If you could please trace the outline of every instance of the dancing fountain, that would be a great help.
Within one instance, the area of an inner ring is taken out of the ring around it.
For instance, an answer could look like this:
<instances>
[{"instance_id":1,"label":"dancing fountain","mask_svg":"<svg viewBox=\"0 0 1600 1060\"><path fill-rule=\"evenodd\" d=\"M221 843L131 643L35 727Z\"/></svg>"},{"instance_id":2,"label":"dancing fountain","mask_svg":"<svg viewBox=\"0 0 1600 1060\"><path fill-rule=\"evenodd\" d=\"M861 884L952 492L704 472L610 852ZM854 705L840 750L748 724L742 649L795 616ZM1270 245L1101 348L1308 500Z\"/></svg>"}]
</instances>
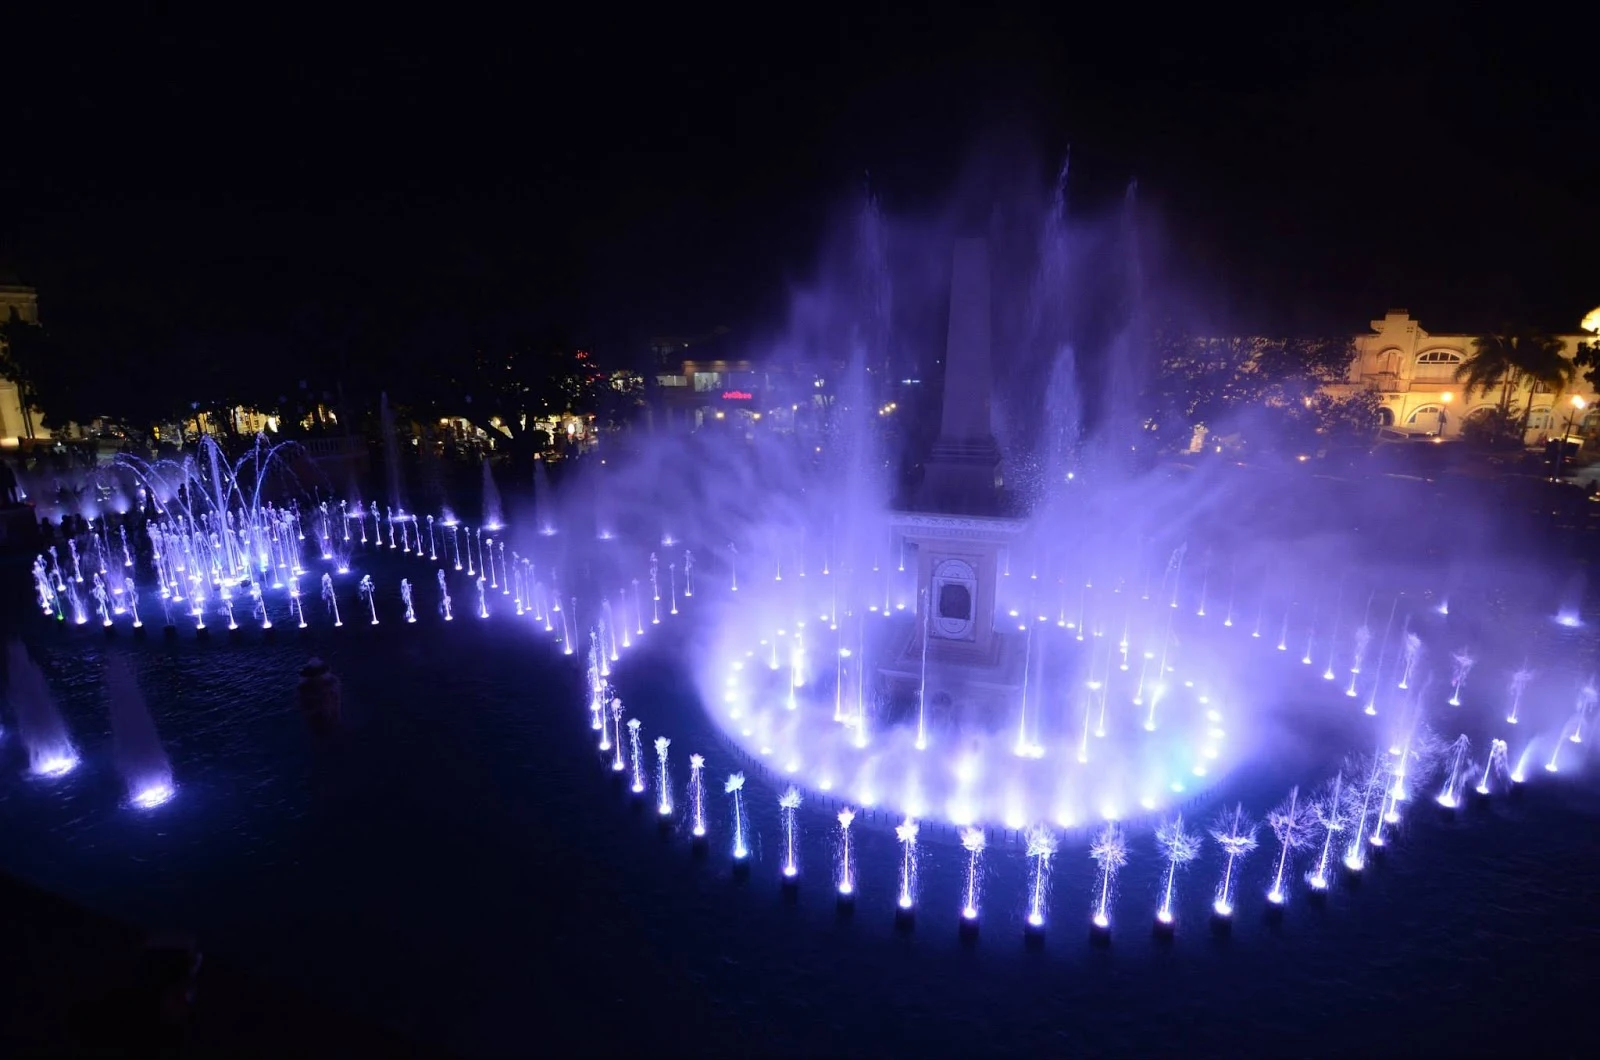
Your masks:
<instances>
[{"instance_id":1,"label":"dancing fountain","mask_svg":"<svg viewBox=\"0 0 1600 1060\"><path fill-rule=\"evenodd\" d=\"M1211 836L1225 854L1226 860L1213 904L1214 916L1223 920L1231 918L1234 912L1233 895L1234 872L1237 861L1247 856L1256 848L1256 823L1245 814L1242 804L1237 804L1232 810L1223 812L1210 829Z\"/></svg>"},{"instance_id":2,"label":"dancing fountain","mask_svg":"<svg viewBox=\"0 0 1600 1060\"><path fill-rule=\"evenodd\" d=\"M855 811L848 806L838 811L837 818L840 829L837 890L841 902L847 902L853 899L856 883L850 843L851 828L856 816Z\"/></svg>"},{"instance_id":3,"label":"dancing fountain","mask_svg":"<svg viewBox=\"0 0 1600 1060\"><path fill-rule=\"evenodd\" d=\"M1281 907L1287 900L1286 880L1291 866L1291 858L1294 852L1307 846L1311 840L1310 831L1315 818L1313 807L1301 801L1299 786L1292 788L1285 801L1267 815L1267 825L1279 845L1279 857L1271 886L1266 895L1272 907Z\"/></svg>"},{"instance_id":4,"label":"dancing fountain","mask_svg":"<svg viewBox=\"0 0 1600 1060\"><path fill-rule=\"evenodd\" d=\"M28 752L31 774L37 777L53 778L64 776L77 768L79 757L43 674L20 642L12 641L7 650L8 674L7 697L17 716L20 736Z\"/></svg>"},{"instance_id":5,"label":"dancing fountain","mask_svg":"<svg viewBox=\"0 0 1600 1060\"><path fill-rule=\"evenodd\" d=\"M918 891L917 864L917 841L920 829L916 821L908 818L895 828L895 835L901 846L900 878L897 905L897 918L908 923L915 910Z\"/></svg>"},{"instance_id":6,"label":"dancing fountain","mask_svg":"<svg viewBox=\"0 0 1600 1060\"><path fill-rule=\"evenodd\" d=\"M1123 830L1113 822L1108 822L1097 834L1090 848L1090 856L1099 869L1100 884L1091 919L1092 926L1099 932L1109 932L1111 924L1111 906L1113 882L1118 871L1127 864L1128 856L1126 840Z\"/></svg>"},{"instance_id":7,"label":"dancing fountain","mask_svg":"<svg viewBox=\"0 0 1600 1060\"><path fill-rule=\"evenodd\" d=\"M1155 833L1157 844L1167 864L1162 891L1162 896L1156 914L1157 931L1171 931L1175 919L1173 908L1174 889L1178 871L1199 856L1201 845L1201 836L1185 830L1182 815L1160 824Z\"/></svg>"},{"instance_id":8,"label":"dancing fountain","mask_svg":"<svg viewBox=\"0 0 1600 1060\"><path fill-rule=\"evenodd\" d=\"M1045 915L1050 877L1051 862L1057 848L1057 838L1051 830L1043 826L1036 826L1028 830L1026 851L1031 867L1026 925L1030 932L1042 932L1045 924Z\"/></svg>"},{"instance_id":9,"label":"dancing fountain","mask_svg":"<svg viewBox=\"0 0 1600 1060\"><path fill-rule=\"evenodd\" d=\"M953 256L938 434L919 488L891 510L874 436L852 418L865 401L867 342L856 338L815 471L759 438L744 452L710 451L685 490L657 463L645 473L607 469L583 497L583 518L565 518L539 464L537 518L504 511L486 460L482 526L407 512L395 477L388 500L276 503L263 486L283 465L274 448L229 467L213 444L186 462L133 466L159 508L135 554L125 535L98 524L32 564L35 600L63 636L138 621L139 581L158 596L168 623L252 616L270 630L269 601L308 627L299 579L313 578L327 609L315 636L342 627L338 597L349 573L376 627L381 579L397 577L405 616L371 638L527 637L572 660L584 679L582 706L601 759L644 807L649 784L666 835L680 819L700 855L709 857L706 769L723 776L732 816L728 852L740 873L781 835L780 879L789 888L832 847L837 901L851 907L877 870L871 829L892 827L897 860L896 918L906 926L919 914L924 863L933 896L948 845L961 874L958 921L969 936L1008 886L1036 942L1049 918L1055 854L1080 849L1095 863L1091 931L1105 937L1114 919L1118 874L1152 837L1162 860L1156 931L1168 934L1180 916L1179 876L1204 855L1220 875L1210 911L1223 924L1255 893L1274 917L1289 903L1297 871L1315 897L1362 872L1424 791L1446 809L1522 786L1532 761L1555 773L1579 764L1597 697L1588 683L1555 701L1526 665L1510 676L1509 700L1488 704L1507 650L1472 625L1470 596L1456 593L1453 617L1434 595L1386 583L1330 550L1266 541L1233 524L1228 483L1203 465L1175 474L1135 471L1069 430L1037 453L1014 452L1017 429L990 407L995 323L988 242L963 238ZM1260 828L1239 802L1197 835L1183 821L1215 810L1211 788L1304 727L1327 741L1329 784L1294 788L1263 820L1279 847L1270 871L1240 879ZM109 671L117 761L133 806L154 807L174 794L171 769L130 672L116 659ZM13 645L9 688L34 775L65 775L79 759L37 668ZM627 717L613 686L645 634L692 672L715 732L641 690ZM416 613L413 581L391 570L415 558L435 565L439 619ZM1046 396L1048 417L1076 422L1077 395L1058 355ZM690 755L686 790L674 792L668 748L712 744ZM476 592L477 623L452 628L452 592ZM1428 726L1447 716L1459 739L1444 746ZM1514 769L1504 724L1538 737L1519 744ZM1341 765L1346 747L1375 747L1380 754ZM489 660L515 653L487 639ZM228 649L249 650L249 628ZM490 611L491 589L511 600Z\"/></svg>"},{"instance_id":10,"label":"dancing fountain","mask_svg":"<svg viewBox=\"0 0 1600 1060\"><path fill-rule=\"evenodd\" d=\"M960 838L967 855L963 904L961 914L964 923L974 923L978 920L980 911L980 899L981 860L987 845L987 837L981 829L969 826L961 830Z\"/></svg>"},{"instance_id":11,"label":"dancing fountain","mask_svg":"<svg viewBox=\"0 0 1600 1060\"><path fill-rule=\"evenodd\" d=\"M107 697L111 712L115 764L123 778L130 804L141 810L154 809L169 801L176 793L171 767L131 668L124 657L114 655L108 662L106 674Z\"/></svg>"}]
</instances>

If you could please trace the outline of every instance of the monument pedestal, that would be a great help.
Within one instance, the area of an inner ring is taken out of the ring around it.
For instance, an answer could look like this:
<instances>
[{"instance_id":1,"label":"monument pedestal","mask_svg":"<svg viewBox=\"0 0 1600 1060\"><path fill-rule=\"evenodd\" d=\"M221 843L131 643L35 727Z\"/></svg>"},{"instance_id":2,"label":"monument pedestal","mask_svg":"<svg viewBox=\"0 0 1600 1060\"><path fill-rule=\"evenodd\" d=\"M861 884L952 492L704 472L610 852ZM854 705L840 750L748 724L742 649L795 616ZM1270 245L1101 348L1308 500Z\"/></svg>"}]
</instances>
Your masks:
<instances>
[{"instance_id":1,"label":"monument pedestal","mask_svg":"<svg viewBox=\"0 0 1600 1060\"><path fill-rule=\"evenodd\" d=\"M957 724L989 725L993 719L1008 717L1022 684L1025 661L1025 634L995 627L1002 552L1014 542L1026 524L1016 519L924 513L897 513L890 523L908 550L915 551L918 590L916 615L910 635L898 651L889 652L881 672L893 691L902 692L922 686L925 641L928 709L948 713Z\"/></svg>"}]
</instances>

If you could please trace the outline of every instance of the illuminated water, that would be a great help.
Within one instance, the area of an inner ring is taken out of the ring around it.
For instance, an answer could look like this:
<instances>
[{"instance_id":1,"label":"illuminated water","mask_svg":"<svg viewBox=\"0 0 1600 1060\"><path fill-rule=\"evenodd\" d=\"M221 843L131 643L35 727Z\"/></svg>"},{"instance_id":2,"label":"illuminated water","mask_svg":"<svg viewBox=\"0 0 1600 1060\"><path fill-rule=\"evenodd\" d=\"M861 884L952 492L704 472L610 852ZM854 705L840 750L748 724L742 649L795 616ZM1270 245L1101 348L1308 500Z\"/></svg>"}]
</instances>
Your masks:
<instances>
[{"instance_id":1,"label":"illuminated water","mask_svg":"<svg viewBox=\"0 0 1600 1060\"><path fill-rule=\"evenodd\" d=\"M1368 1040L1349 1013L1397 1027L1391 1040L1474 1046L1472 1006L1518 1012L1519 1045L1560 1028L1565 987L1534 968L1562 968L1595 942L1583 912L1599 861L1582 838L1599 806L1581 780L1531 785L1524 798L1445 818L1418 809L1354 891L1338 881L1323 908L1295 896L1277 926L1260 919L1275 859L1251 857L1236 872L1234 928L1224 943L1204 929L1219 860L1206 848L1176 888L1177 937L1168 949L1143 931L1159 899L1165 868L1148 833L1134 834L1111 901L1121 927L1109 951L1083 941L1105 884L1082 839L1063 841L1049 890L1050 942L1034 952L1020 945L1032 893L1030 867L1014 848L985 855L982 940L964 948L955 931L968 894L967 855L955 842L918 844L914 933L892 928L903 850L885 825L852 828L853 918L840 920L832 887L802 887L798 904L782 902L778 886L787 857L775 785L754 774L746 785L750 873L743 884L728 875L731 832L721 782L735 764L700 709L669 628L651 633L615 677L621 696L687 753L706 753L717 789L707 809L711 854L697 862L685 838L630 810L627 786L595 759L583 674L547 635L529 652L532 622L350 624L336 631L322 614L305 642L288 628L272 643L254 629L210 641L103 639L93 625L74 630L18 608L44 654L83 763L68 779L30 781L16 740L0 744L0 864L120 917L195 928L209 948L421 1035L468 1050L515 1048L526 1039L526 996L554 998L568 1018L549 1031L575 1043L604 1025L610 1042L642 1049L661 1026L683 1023L710 1049L760 1032L773 1053L870 1052L884 1005L896 1008L895 1042L937 1053L988 1046L1162 1050L1176 1031L1196 1050L1232 1048L1238 1029L1207 1019L1221 1009L1252 1012L1251 1041L1260 1048L1300 1049L1308 1023L1330 1052ZM174 768L179 797L149 814L125 811L101 694L105 653L128 654ZM325 744L313 738L293 704L298 669L314 650L344 679L348 731ZM1226 793L1261 812L1306 777L1298 764L1263 761L1230 782ZM814 799L796 810L797 864L827 866L837 857L838 821ZM403 614L397 588L379 594L379 614ZM605 1022L619 1004L639 1019Z\"/></svg>"}]
</instances>

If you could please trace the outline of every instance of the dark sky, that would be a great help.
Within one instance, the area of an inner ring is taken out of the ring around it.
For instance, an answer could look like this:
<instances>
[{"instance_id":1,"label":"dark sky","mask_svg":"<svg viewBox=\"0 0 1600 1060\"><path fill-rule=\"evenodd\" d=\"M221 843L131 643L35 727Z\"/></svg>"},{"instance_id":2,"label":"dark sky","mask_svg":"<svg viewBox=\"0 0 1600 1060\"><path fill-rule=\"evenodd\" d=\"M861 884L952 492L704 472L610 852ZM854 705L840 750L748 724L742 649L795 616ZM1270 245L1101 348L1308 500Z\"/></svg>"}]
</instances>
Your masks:
<instances>
[{"instance_id":1,"label":"dark sky","mask_svg":"<svg viewBox=\"0 0 1600 1060\"><path fill-rule=\"evenodd\" d=\"M1423 31L1400 17L1232 25L1210 10L1173 18L1155 8L1050 4L955 18L924 7L743 6L696 17L671 4L644 15L628 7L507 20L457 19L445 8L342 24L319 18L271 26L218 15L214 23L108 22L7 28L8 140L0 172L0 271L40 285L46 309L97 299L155 299L186 315L268 316L301 299L416 301L449 282L550 302L588 337L616 347L653 331L693 331L773 312L788 277L804 273L826 216L870 174L890 213L930 208L988 128L1024 129L1045 174L1071 145L1074 205L1091 213L1118 199L1131 176L1160 228L1170 264L1204 282L1227 314L1363 324L1391 305L1406 306L1437 332L1516 319L1567 329L1600 299L1597 104L1581 37L1554 26L1452 22Z\"/></svg>"}]
</instances>

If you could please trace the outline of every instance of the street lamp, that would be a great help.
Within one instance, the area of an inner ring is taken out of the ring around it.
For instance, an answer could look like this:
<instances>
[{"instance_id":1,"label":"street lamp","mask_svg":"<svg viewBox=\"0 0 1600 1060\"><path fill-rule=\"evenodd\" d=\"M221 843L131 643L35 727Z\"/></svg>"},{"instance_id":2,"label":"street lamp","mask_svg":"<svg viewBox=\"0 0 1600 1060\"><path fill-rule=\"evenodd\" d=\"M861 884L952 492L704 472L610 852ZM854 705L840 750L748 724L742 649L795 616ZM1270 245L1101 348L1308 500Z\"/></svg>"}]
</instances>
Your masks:
<instances>
[{"instance_id":1,"label":"street lamp","mask_svg":"<svg viewBox=\"0 0 1600 1060\"><path fill-rule=\"evenodd\" d=\"M1588 405L1584 398L1578 395L1573 395L1570 399L1571 410L1568 415L1561 437L1554 464L1554 479L1559 482L1561 465L1568 445L1568 437L1576 414Z\"/></svg>"},{"instance_id":2,"label":"street lamp","mask_svg":"<svg viewBox=\"0 0 1600 1060\"><path fill-rule=\"evenodd\" d=\"M1453 393L1449 391L1441 392L1440 398L1442 405L1438 417L1437 437L1443 438L1448 420L1448 408L1453 399Z\"/></svg>"}]
</instances>

